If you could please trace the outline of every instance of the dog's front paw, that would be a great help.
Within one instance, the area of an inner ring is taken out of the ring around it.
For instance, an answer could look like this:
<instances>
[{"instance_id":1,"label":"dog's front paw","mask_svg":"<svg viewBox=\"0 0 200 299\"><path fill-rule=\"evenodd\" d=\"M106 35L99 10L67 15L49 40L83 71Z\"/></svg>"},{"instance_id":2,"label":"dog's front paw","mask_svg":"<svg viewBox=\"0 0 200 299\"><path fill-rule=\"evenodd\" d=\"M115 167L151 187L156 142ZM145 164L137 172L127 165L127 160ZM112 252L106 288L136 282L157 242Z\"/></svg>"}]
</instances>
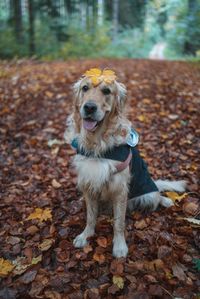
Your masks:
<instances>
[{"instance_id":1,"label":"dog's front paw","mask_svg":"<svg viewBox=\"0 0 200 299\"><path fill-rule=\"evenodd\" d=\"M117 258L124 257L126 257L128 253L128 248L126 244L126 242L121 240L120 242L115 241L113 247L113 256Z\"/></svg>"},{"instance_id":2,"label":"dog's front paw","mask_svg":"<svg viewBox=\"0 0 200 299\"><path fill-rule=\"evenodd\" d=\"M73 245L77 248L82 248L87 245L87 240L84 234L85 233L82 233L76 237L73 242Z\"/></svg>"}]
</instances>

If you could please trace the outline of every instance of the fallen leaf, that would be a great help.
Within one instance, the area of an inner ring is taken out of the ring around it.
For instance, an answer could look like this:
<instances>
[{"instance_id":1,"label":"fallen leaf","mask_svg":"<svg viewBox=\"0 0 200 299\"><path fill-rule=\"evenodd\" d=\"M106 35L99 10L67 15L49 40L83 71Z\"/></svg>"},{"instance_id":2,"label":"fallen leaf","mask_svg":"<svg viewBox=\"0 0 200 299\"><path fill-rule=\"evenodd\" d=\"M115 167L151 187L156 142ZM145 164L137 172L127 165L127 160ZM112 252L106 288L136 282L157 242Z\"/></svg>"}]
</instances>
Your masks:
<instances>
[{"instance_id":1,"label":"fallen leaf","mask_svg":"<svg viewBox=\"0 0 200 299\"><path fill-rule=\"evenodd\" d=\"M112 279L114 285L118 286L119 289L123 289L124 287L124 279L120 276L118 276L114 275Z\"/></svg>"},{"instance_id":2,"label":"fallen leaf","mask_svg":"<svg viewBox=\"0 0 200 299\"><path fill-rule=\"evenodd\" d=\"M200 225L200 220L193 218L181 218L187 221L196 225Z\"/></svg>"},{"instance_id":3,"label":"fallen leaf","mask_svg":"<svg viewBox=\"0 0 200 299\"><path fill-rule=\"evenodd\" d=\"M187 198L185 197L189 194L186 193L182 193L184 194L180 195L178 193L171 191L167 192L165 192L166 196L173 200L174 203L179 202L185 198Z\"/></svg>"},{"instance_id":4,"label":"fallen leaf","mask_svg":"<svg viewBox=\"0 0 200 299\"><path fill-rule=\"evenodd\" d=\"M36 208L35 211L28 216L27 220L32 220L37 219L41 222L49 220L52 220L52 216L51 209L47 208L43 209L39 208Z\"/></svg>"},{"instance_id":5,"label":"fallen leaf","mask_svg":"<svg viewBox=\"0 0 200 299\"><path fill-rule=\"evenodd\" d=\"M110 271L113 275L117 275L118 276L122 275L124 270L124 266L121 260L119 259L115 259L111 262Z\"/></svg>"},{"instance_id":6,"label":"fallen leaf","mask_svg":"<svg viewBox=\"0 0 200 299\"><path fill-rule=\"evenodd\" d=\"M178 263L174 264L172 267L173 275L176 277L181 281L185 281L186 279L186 274L183 272L186 270L184 266L182 264Z\"/></svg>"},{"instance_id":7,"label":"fallen leaf","mask_svg":"<svg viewBox=\"0 0 200 299\"><path fill-rule=\"evenodd\" d=\"M104 263L105 261L105 255L104 255L100 253L94 253L93 258L93 259L99 263L100 264Z\"/></svg>"},{"instance_id":8,"label":"fallen leaf","mask_svg":"<svg viewBox=\"0 0 200 299\"><path fill-rule=\"evenodd\" d=\"M134 225L136 229L143 229L147 227L148 226L147 222L143 219L139 221L136 221Z\"/></svg>"},{"instance_id":9,"label":"fallen leaf","mask_svg":"<svg viewBox=\"0 0 200 299\"><path fill-rule=\"evenodd\" d=\"M28 284L34 280L37 274L37 271L35 270L31 270L33 271L29 271L24 274L20 277L20 281L25 284Z\"/></svg>"},{"instance_id":10,"label":"fallen leaf","mask_svg":"<svg viewBox=\"0 0 200 299\"><path fill-rule=\"evenodd\" d=\"M56 189L60 188L62 185L55 179L53 179L52 182L52 186Z\"/></svg>"},{"instance_id":11,"label":"fallen leaf","mask_svg":"<svg viewBox=\"0 0 200 299\"><path fill-rule=\"evenodd\" d=\"M61 299L62 298L60 293L59 293L56 291L48 290L44 292L45 296L45 298L50 299Z\"/></svg>"},{"instance_id":12,"label":"fallen leaf","mask_svg":"<svg viewBox=\"0 0 200 299\"><path fill-rule=\"evenodd\" d=\"M146 121L146 117L144 115L140 115L136 118L141 122L145 122Z\"/></svg>"},{"instance_id":13,"label":"fallen leaf","mask_svg":"<svg viewBox=\"0 0 200 299\"><path fill-rule=\"evenodd\" d=\"M44 239L42 243L38 245L38 248L42 251L46 251L51 247L54 242L54 240L52 239Z\"/></svg>"},{"instance_id":14,"label":"fallen leaf","mask_svg":"<svg viewBox=\"0 0 200 299\"><path fill-rule=\"evenodd\" d=\"M183 205L183 210L185 213L193 216L197 214L200 209L198 204L193 202L188 202Z\"/></svg>"},{"instance_id":15,"label":"fallen leaf","mask_svg":"<svg viewBox=\"0 0 200 299\"><path fill-rule=\"evenodd\" d=\"M91 245L87 244L86 247L85 245L83 249L84 253L88 254L89 252L93 251L93 247L92 249Z\"/></svg>"},{"instance_id":16,"label":"fallen leaf","mask_svg":"<svg viewBox=\"0 0 200 299\"><path fill-rule=\"evenodd\" d=\"M8 275L13 270L15 266L8 260L6 260L2 258L0 258L0 277L4 277Z\"/></svg>"},{"instance_id":17,"label":"fallen leaf","mask_svg":"<svg viewBox=\"0 0 200 299\"><path fill-rule=\"evenodd\" d=\"M97 241L98 245L104 248L108 247L107 246L107 242L108 243L106 238L104 237L98 237Z\"/></svg>"},{"instance_id":18,"label":"fallen leaf","mask_svg":"<svg viewBox=\"0 0 200 299\"><path fill-rule=\"evenodd\" d=\"M33 258L31 262L32 265L35 265L42 261L42 255L40 255L38 256Z\"/></svg>"}]
</instances>

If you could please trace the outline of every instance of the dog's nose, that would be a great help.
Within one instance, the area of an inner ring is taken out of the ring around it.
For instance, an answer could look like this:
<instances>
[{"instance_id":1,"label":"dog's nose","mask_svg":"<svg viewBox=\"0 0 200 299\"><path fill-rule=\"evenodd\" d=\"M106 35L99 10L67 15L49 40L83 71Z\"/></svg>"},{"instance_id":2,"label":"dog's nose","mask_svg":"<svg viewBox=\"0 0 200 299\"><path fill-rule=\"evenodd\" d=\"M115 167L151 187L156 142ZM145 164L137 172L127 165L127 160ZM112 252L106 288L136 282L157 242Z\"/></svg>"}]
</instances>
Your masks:
<instances>
[{"instance_id":1,"label":"dog's nose","mask_svg":"<svg viewBox=\"0 0 200 299\"><path fill-rule=\"evenodd\" d=\"M88 114L89 114L93 113L97 111L97 105L95 103L88 101L90 102L85 103L84 108L85 112Z\"/></svg>"}]
</instances>

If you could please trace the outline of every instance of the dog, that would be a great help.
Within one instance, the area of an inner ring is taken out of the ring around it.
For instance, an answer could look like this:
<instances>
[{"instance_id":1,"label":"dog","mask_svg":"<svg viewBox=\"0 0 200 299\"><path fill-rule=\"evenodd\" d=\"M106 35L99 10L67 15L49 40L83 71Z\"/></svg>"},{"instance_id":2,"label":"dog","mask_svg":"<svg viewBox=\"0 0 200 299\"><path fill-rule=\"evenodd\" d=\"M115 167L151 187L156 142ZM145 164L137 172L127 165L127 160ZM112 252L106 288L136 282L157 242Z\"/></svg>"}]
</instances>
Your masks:
<instances>
[{"instance_id":1,"label":"dog","mask_svg":"<svg viewBox=\"0 0 200 299\"><path fill-rule=\"evenodd\" d=\"M96 222L99 208L103 205L109 207L112 203L114 220L113 256L117 258L127 256L128 250L124 235L125 227L125 220L126 212L131 212L137 209L144 210L154 210L160 205L166 207L171 207L173 203L171 199L161 195L160 192L165 190L183 192L186 187L186 181L163 181L161 180L153 181L150 176L146 165L140 156L136 147L138 140L137 132L133 128L125 113L125 107L127 95L126 87L118 81L115 73L111 70L89 69L74 85L74 110L67 120L67 127L65 133L65 140L75 148L77 152L73 162L75 166L78 176L78 186L82 193L86 203L87 215L86 226L82 233L75 238L73 243L76 248L83 248L87 243L87 238L94 235Z\"/></svg>"}]
</instances>

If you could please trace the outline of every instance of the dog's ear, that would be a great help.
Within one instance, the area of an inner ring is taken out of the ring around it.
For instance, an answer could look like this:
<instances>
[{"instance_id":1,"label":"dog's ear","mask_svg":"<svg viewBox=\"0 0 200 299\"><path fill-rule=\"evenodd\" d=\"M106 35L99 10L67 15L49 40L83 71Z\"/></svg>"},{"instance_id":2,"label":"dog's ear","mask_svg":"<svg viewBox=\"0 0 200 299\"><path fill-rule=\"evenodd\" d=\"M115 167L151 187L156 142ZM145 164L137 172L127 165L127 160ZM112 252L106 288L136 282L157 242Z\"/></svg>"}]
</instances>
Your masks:
<instances>
[{"instance_id":1,"label":"dog's ear","mask_svg":"<svg viewBox=\"0 0 200 299\"><path fill-rule=\"evenodd\" d=\"M73 90L75 99L76 102L78 100L80 92L80 88L82 80L83 79L79 79L73 86Z\"/></svg>"},{"instance_id":2,"label":"dog's ear","mask_svg":"<svg viewBox=\"0 0 200 299\"><path fill-rule=\"evenodd\" d=\"M116 81L117 91L117 104L120 111L122 111L124 107L127 97L127 90L124 84L117 82Z\"/></svg>"}]
</instances>

